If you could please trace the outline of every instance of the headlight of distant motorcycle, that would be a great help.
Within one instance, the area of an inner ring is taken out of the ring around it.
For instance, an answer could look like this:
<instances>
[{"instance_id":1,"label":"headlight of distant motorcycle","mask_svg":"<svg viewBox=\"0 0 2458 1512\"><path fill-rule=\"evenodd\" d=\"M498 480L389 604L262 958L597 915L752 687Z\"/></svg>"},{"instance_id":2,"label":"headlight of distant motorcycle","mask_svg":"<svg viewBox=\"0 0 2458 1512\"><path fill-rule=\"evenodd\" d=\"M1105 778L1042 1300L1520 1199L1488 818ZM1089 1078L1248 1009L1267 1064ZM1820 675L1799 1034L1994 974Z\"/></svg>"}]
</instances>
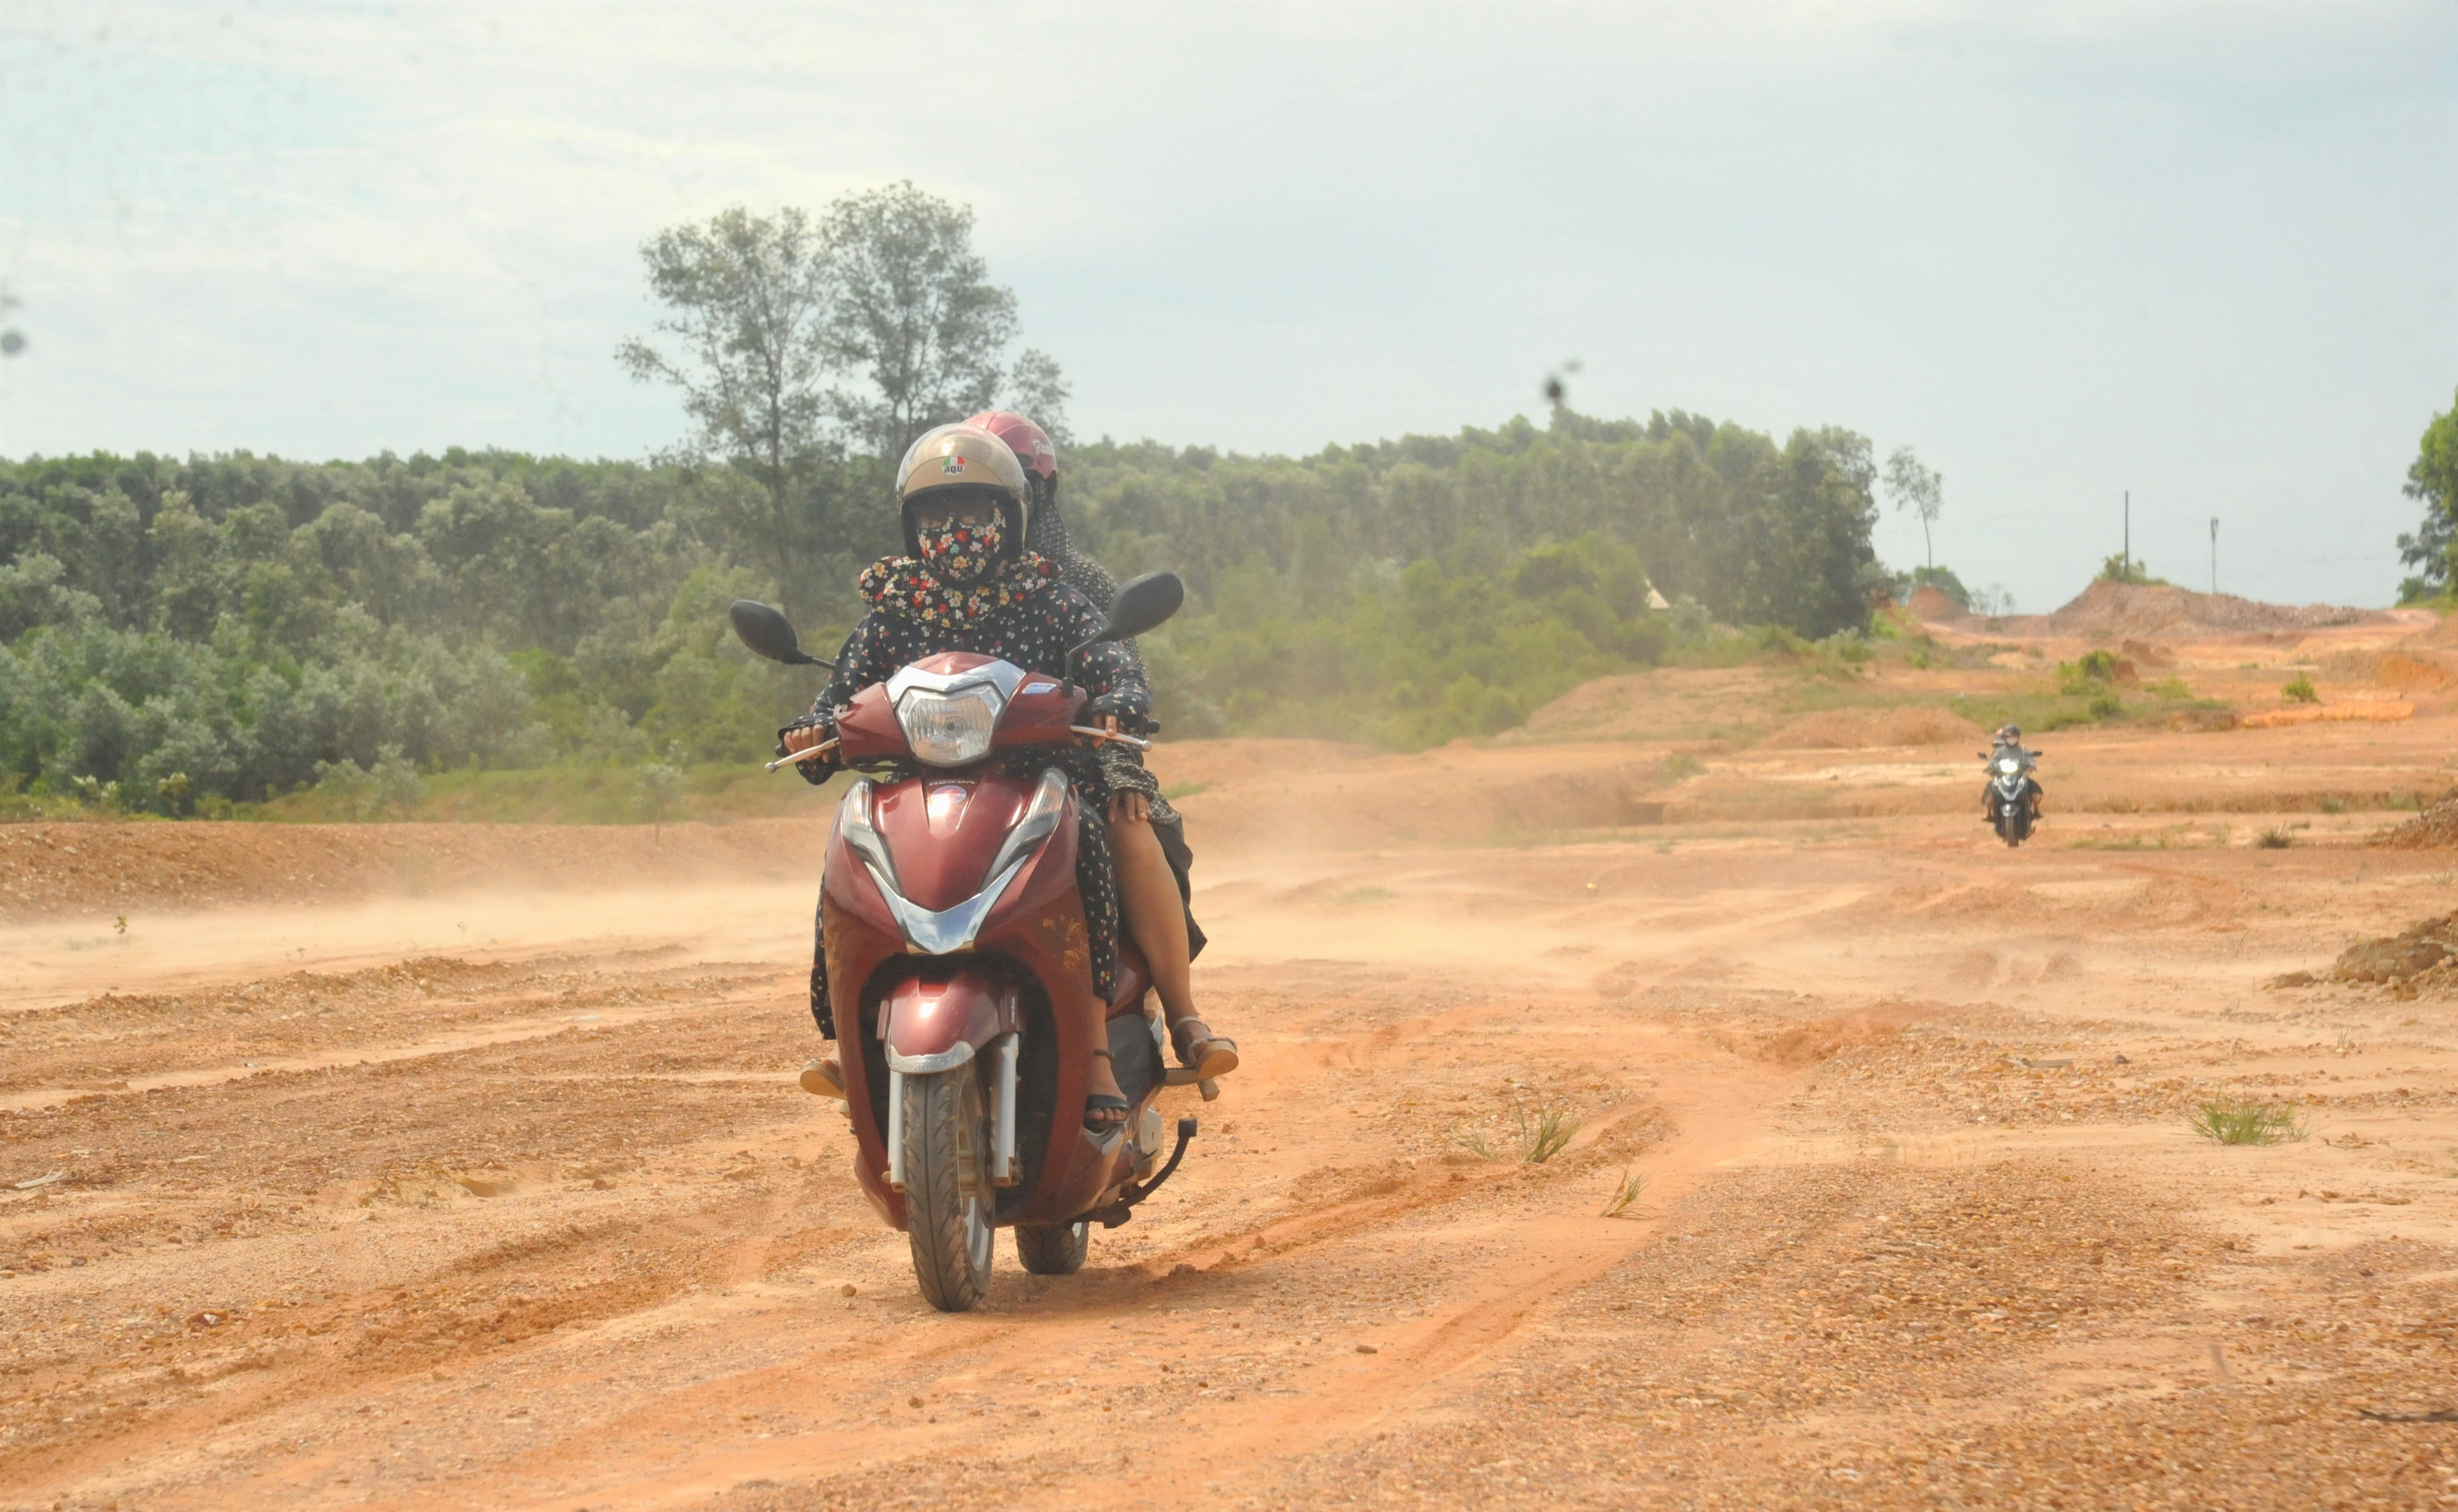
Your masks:
<instances>
[{"instance_id":1,"label":"headlight of distant motorcycle","mask_svg":"<svg viewBox=\"0 0 2458 1512\"><path fill-rule=\"evenodd\" d=\"M2020 769L2020 763L2015 759L2009 756L1996 760L1995 768L1998 773L2008 776L2015 775Z\"/></svg>"},{"instance_id":2,"label":"headlight of distant motorcycle","mask_svg":"<svg viewBox=\"0 0 2458 1512\"><path fill-rule=\"evenodd\" d=\"M936 766L956 768L978 760L989 753L1003 702L994 687L974 683L945 693L923 689L909 689L898 702L896 710L900 726L917 760Z\"/></svg>"}]
</instances>

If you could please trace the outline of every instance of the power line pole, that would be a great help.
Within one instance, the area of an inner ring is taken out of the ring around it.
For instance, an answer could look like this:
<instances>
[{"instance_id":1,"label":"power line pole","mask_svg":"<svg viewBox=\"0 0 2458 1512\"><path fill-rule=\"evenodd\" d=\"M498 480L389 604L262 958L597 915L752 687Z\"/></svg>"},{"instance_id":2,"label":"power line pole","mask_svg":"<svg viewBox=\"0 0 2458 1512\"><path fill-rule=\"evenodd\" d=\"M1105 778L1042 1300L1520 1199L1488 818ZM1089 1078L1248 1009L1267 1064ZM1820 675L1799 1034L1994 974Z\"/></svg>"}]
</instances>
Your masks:
<instances>
[{"instance_id":1,"label":"power line pole","mask_svg":"<svg viewBox=\"0 0 2458 1512\"><path fill-rule=\"evenodd\" d=\"M2120 580L2131 581L2132 566L2130 548L2130 489L2123 494L2123 545L2120 562Z\"/></svg>"},{"instance_id":2,"label":"power line pole","mask_svg":"<svg viewBox=\"0 0 2458 1512\"><path fill-rule=\"evenodd\" d=\"M2217 549L2219 521L2216 516L2209 521L2211 548L2211 591L2214 596L2218 593L2217 579Z\"/></svg>"}]
</instances>

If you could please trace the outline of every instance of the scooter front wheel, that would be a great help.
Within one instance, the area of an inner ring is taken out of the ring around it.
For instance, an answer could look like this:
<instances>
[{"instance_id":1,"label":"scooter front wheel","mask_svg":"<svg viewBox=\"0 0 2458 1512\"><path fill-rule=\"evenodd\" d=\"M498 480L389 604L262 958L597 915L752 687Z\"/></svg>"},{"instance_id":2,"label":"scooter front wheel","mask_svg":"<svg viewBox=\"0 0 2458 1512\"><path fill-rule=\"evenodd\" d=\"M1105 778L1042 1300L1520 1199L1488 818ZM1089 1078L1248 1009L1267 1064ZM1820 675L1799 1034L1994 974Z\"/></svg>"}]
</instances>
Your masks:
<instances>
[{"instance_id":1,"label":"scooter front wheel","mask_svg":"<svg viewBox=\"0 0 2458 1512\"><path fill-rule=\"evenodd\" d=\"M981 1092L976 1061L940 1073L906 1075L903 1091L902 1138L908 1242L919 1289L929 1303L943 1312L963 1312L977 1306L987 1295L993 1259L995 1195L989 1168L992 1146L987 1100Z\"/></svg>"}]
</instances>

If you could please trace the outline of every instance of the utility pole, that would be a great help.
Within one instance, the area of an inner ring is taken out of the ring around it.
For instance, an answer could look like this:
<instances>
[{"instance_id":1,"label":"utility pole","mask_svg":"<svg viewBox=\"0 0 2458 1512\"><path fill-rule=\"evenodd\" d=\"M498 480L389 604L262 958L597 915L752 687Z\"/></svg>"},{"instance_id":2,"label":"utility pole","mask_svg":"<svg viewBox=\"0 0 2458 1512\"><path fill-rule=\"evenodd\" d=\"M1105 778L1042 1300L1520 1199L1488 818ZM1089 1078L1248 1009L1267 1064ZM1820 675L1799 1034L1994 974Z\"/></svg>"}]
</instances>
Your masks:
<instances>
[{"instance_id":1,"label":"utility pole","mask_svg":"<svg viewBox=\"0 0 2458 1512\"><path fill-rule=\"evenodd\" d=\"M2123 494L2123 545L2120 561L2121 569L2120 577L2122 581L2131 581L2130 528L2130 488Z\"/></svg>"},{"instance_id":2,"label":"utility pole","mask_svg":"<svg viewBox=\"0 0 2458 1512\"><path fill-rule=\"evenodd\" d=\"M2211 593L2217 595L2217 549L2219 523L2216 516L2209 521L2211 547Z\"/></svg>"}]
</instances>

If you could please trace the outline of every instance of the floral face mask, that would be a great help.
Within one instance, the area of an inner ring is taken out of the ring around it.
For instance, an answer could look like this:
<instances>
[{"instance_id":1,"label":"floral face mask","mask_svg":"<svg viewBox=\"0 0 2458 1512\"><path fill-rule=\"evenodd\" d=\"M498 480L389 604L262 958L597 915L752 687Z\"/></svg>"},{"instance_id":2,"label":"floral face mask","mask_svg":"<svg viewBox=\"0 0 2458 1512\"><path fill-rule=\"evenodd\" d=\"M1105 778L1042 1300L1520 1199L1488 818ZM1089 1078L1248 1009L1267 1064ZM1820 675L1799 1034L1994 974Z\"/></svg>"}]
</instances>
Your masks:
<instances>
[{"instance_id":1,"label":"floral face mask","mask_svg":"<svg viewBox=\"0 0 2458 1512\"><path fill-rule=\"evenodd\" d=\"M929 571L944 583L958 585L973 583L989 573L998 559L1003 541L1003 522L996 517L977 523L960 519L936 528L925 527L917 529L920 559Z\"/></svg>"}]
</instances>

